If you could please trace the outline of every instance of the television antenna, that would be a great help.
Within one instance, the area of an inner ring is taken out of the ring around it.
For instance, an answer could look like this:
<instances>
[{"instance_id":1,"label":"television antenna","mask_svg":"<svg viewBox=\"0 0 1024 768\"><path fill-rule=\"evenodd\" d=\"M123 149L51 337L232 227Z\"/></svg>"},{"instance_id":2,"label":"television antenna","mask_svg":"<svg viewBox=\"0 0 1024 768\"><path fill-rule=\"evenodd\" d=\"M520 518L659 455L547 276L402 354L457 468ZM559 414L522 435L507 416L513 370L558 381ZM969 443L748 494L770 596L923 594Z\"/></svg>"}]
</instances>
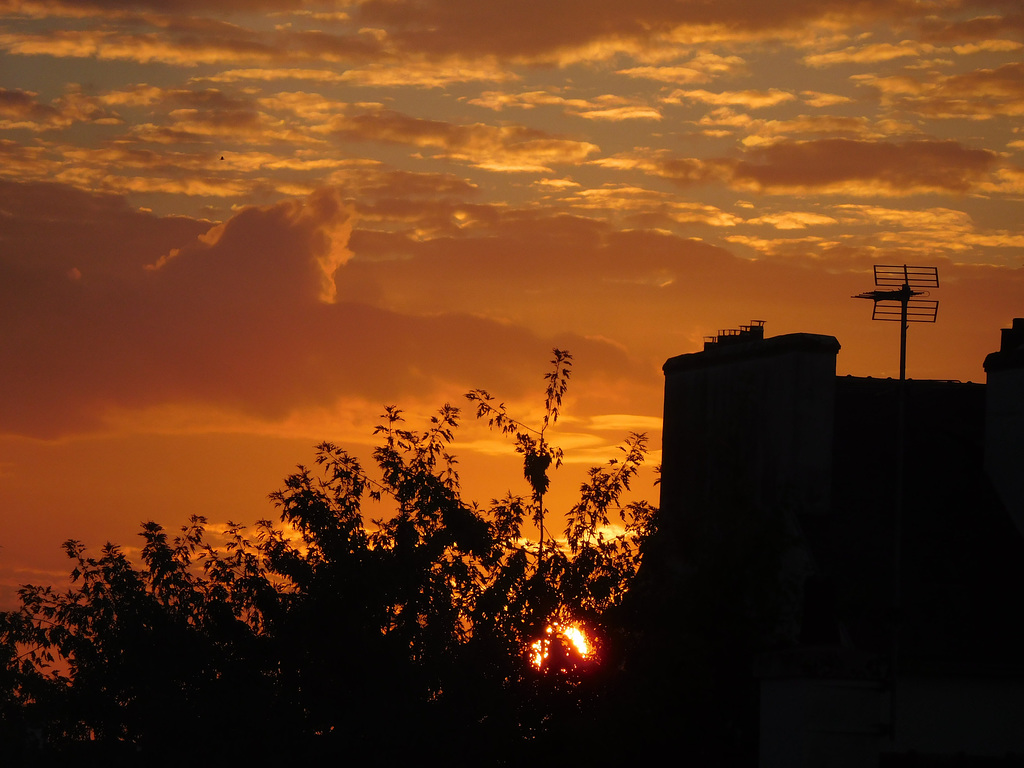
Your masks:
<instances>
[{"instance_id":1,"label":"television antenna","mask_svg":"<svg viewBox=\"0 0 1024 768\"><path fill-rule=\"evenodd\" d=\"M872 320L897 321L901 323L900 349L900 382L906 379L907 328L909 322L937 322L938 301L927 299L930 291L917 289L939 288L937 267L899 265L874 265L875 290L856 295L852 298L870 299L874 302Z\"/></svg>"},{"instance_id":2,"label":"television antenna","mask_svg":"<svg viewBox=\"0 0 1024 768\"><path fill-rule=\"evenodd\" d=\"M894 622L892 630L889 673L891 680L889 738L896 745L896 706L902 603L901 562L904 483L907 330L910 322L937 322L938 301L928 299L929 291L920 289L939 288L937 267L899 265L874 265L875 290L853 296L853 298L869 299L874 302L872 320L900 321L900 375L898 389L898 402L896 440L893 536L892 613Z\"/></svg>"}]
</instances>

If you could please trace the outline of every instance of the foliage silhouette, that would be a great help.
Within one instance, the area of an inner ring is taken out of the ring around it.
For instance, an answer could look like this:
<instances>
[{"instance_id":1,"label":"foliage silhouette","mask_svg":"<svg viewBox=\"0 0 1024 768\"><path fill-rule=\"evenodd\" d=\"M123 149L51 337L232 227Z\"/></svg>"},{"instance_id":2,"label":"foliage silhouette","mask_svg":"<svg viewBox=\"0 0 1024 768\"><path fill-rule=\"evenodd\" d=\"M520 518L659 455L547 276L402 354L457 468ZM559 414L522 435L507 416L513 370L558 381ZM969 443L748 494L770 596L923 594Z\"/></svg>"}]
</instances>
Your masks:
<instances>
[{"instance_id":1,"label":"foliage silhouette","mask_svg":"<svg viewBox=\"0 0 1024 768\"><path fill-rule=\"evenodd\" d=\"M563 451L548 444L546 437L547 429L556 423L571 373L572 355L566 351L555 348L551 371L546 373L545 410L540 429L534 429L508 415L504 403L495 404L490 394L482 389L473 390L465 396L477 405L477 418L487 418L489 427L514 436L516 451L523 456L523 472L532 489L532 517L539 529L539 536L537 560L539 569L543 569L544 557L544 518L545 514L544 497L550 483L548 471L553 462L556 469L562 464Z\"/></svg>"},{"instance_id":2,"label":"foliage silhouette","mask_svg":"<svg viewBox=\"0 0 1024 768\"><path fill-rule=\"evenodd\" d=\"M452 446L460 411L445 404L422 431L407 428L401 410L388 406L377 429L372 474L353 456L330 442L317 445L315 467L300 466L271 497L284 526L263 519L251 531L233 522L219 530L197 515L172 538L155 522L142 525L142 551L137 562L109 543L93 558L77 540L64 545L73 565L70 590L28 585L20 590L21 609L0 614L0 708L9 757L55 762L85 754L111 758L143 754L148 764L176 762L197 754L228 759L340 755L371 764L450 755L456 743L460 760L511 765L538 758L592 707L604 684L600 673L587 674L565 656L536 671L525 652L552 622L583 622L594 632L623 600L640 563L640 543L653 529L653 506L622 501L646 454L646 437L635 433L625 441L622 458L592 469L567 517L566 545L543 534L536 548L523 540L523 522L532 517L542 526L549 467L560 465L563 453L548 440L566 392L572 356L558 349L548 375L542 428L530 430L480 389L466 395L493 427L513 436L530 489L527 496L507 495L483 507L463 501ZM379 502L386 514L367 521L365 503ZM617 514L622 532L611 530L611 515ZM616 645L605 627L607 653Z\"/></svg>"}]
</instances>

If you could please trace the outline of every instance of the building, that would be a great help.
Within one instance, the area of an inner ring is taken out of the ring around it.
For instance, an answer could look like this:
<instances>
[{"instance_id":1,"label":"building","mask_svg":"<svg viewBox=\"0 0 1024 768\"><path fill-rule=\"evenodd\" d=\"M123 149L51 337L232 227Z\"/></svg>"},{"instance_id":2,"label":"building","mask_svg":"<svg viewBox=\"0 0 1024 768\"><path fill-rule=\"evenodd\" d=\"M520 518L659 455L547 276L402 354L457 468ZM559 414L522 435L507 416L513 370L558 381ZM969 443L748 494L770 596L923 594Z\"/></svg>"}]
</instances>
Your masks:
<instances>
[{"instance_id":1,"label":"building","mask_svg":"<svg viewBox=\"0 0 1024 768\"><path fill-rule=\"evenodd\" d=\"M966 762L1024 753L1024 354L1024 318L1003 331L1001 349L985 358L988 384L836 377L837 340L830 336L800 333L767 338L761 322L711 338L702 351L666 361L661 531L685 568L698 569L706 551L769 552L770 569L747 554L753 598L749 610L762 613L755 664L761 692L759 753L761 766L944 765L953 755Z\"/></svg>"}]
</instances>

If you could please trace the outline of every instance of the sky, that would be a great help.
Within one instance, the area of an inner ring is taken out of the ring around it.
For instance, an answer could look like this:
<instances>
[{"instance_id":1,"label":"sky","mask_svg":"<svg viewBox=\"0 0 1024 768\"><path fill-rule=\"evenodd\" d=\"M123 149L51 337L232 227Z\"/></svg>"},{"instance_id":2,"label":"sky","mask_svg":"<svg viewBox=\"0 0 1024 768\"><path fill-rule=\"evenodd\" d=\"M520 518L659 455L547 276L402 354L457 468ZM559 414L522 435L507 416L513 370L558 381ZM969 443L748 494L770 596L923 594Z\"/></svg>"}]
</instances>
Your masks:
<instances>
[{"instance_id":1,"label":"sky","mask_svg":"<svg viewBox=\"0 0 1024 768\"><path fill-rule=\"evenodd\" d=\"M938 322L909 330L908 376L984 381L982 363L1014 316L1024 316L1024 15L1019 0L638 0L628 3L590 0L0 0L0 606L10 605L18 584L57 581L69 570L59 544L76 537L96 552L107 539L136 548L138 525L153 518L173 531L195 513L219 524L275 517L267 497L320 440L333 440L368 462L384 405L399 405L413 428L473 387L490 390L528 423L539 423L552 347L569 349L576 365L555 438L568 459L553 481L553 506L568 504L587 464L605 462L629 431L647 432L658 461L664 360L700 349L705 335L764 319L768 336L805 331L839 338L839 374L898 376L899 324L871 321L871 304L850 297L872 289L875 263L937 266ZM456 445L467 495L481 501L526 489L510 445L464 411ZM637 493L656 502L649 476Z\"/></svg>"}]
</instances>

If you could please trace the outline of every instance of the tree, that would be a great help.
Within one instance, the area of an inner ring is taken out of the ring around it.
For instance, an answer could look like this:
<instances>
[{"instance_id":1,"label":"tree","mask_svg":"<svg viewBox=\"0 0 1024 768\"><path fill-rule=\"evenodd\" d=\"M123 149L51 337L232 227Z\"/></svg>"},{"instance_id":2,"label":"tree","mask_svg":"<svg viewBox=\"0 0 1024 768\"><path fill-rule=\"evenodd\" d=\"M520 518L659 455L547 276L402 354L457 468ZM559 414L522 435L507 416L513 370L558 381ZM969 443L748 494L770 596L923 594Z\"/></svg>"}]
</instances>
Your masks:
<instances>
[{"instance_id":1,"label":"tree","mask_svg":"<svg viewBox=\"0 0 1024 768\"><path fill-rule=\"evenodd\" d=\"M640 561L640 544L653 528L653 506L622 501L647 452L644 435L630 435L619 458L592 470L567 518L564 546L544 531L544 495L563 454L548 441L567 387L572 356L557 349L548 375L541 428L532 431L480 389L466 395L492 426L511 436L523 460L529 494L507 496L484 507L462 500L456 458L449 452L459 420L459 409L445 404L423 430L408 429L401 411L389 406L377 428L372 474L353 456L330 442L318 445L314 468L300 466L271 497L283 525L260 521L252 535L235 523L218 537L196 516L172 540L155 522L143 525L141 562L135 563L111 543L94 559L78 541L64 545L73 565L70 590L28 586L21 589L21 609L0 615L0 707L25 751L37 731L56 755L87 743L97 750L139 749L151 759L177 760L199 746L222 756L342 752L369 763L424 756L457 739L461 757L487 763L513 762L551 747L551 735L575 724L602 685L567 658L538 670L531 663L528 646L554 628L579 621L594 629L622 602ZM537 547L523 543L523 525L531 517L542 529ZM369 521L363 511L368 502L384 506L385 514ZM622 531L611 530L611 515L618 515Z\"/></svg>"},{"instance_id":2,"label":"tree","mask_svg":"<svg viewBox=\"0 0 1024 768\"><path fill-rule=\"evenodd\" d=\"M495 404L494 398L485 390L479 389L467 393L466 398L477 404L477 418L487 418L489 426L514 437L516 451L523 456L523 472L532 489L532 517L539 529L539 535L537 559L538 569L543 569L545 532L544 527L544 496L550 484L548 471L552 464L557 468L561 465L563 454L562 450L549 444L546 439L547 429L556 423L571 373L572 357L567 351L554 348L553 371L546 373L545 410L540 429L534 429L511 417L507 412L504 403Z\"/></svg>"}]
</instances>

